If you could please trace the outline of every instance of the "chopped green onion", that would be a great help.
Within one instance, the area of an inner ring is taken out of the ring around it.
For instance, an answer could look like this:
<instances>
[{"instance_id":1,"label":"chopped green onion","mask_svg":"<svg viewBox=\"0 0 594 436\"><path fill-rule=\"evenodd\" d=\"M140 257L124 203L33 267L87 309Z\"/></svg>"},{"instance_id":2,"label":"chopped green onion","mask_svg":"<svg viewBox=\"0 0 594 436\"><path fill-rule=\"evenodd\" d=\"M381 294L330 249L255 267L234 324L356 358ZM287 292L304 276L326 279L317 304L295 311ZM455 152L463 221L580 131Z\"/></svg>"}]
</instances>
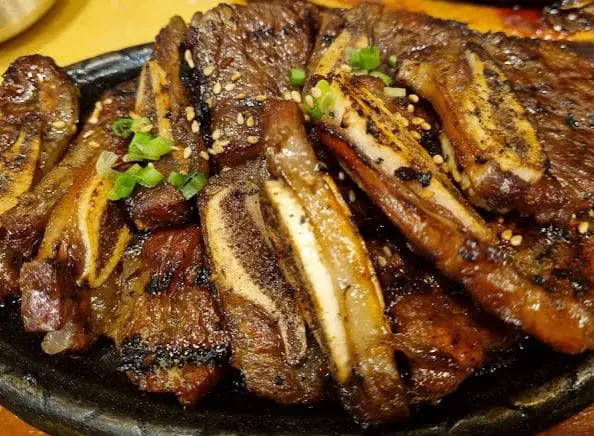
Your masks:
<instances>
[{"instance_id":1,"label":"chopped green onion","mask_svg":"<svg viewBox=\"0 0 594 436\"><path fill-rule=\"evenodd\" d=\"M150 120L148 118L142 117L143 118L134 119L132 120L131 129L134 133L140 132L140 131L143 127L148 126L152 124Z\"/></svg>"},{"instance_id":2,"label":"chopped green onion","mask_svg":"<svg viewBox=\"0 0 594 436\"><path fill-rule=\"evenodd\" d=\"M165 177L151 164L146 167L141 169L137 174L135 174L137 182L142 186L149 188L157 186Z\"/></svg>"},{"instance_id":3,"label":"chopped green onion","mask_svg":"<svg viewBox=\"0 0 594 436\"><path fill-rule=\"evenodd\" d=\"M367 75L369 74L368 70L357 70L352 73L355 76L362 76Z\"/></svg>"},{"instance_id":4,"label":"chopped green onion","mask_svg":"<svg viewBox=\"0 0 594 436\"><path fill-rule=\"evenodd\" d=\"M291 68L289 74L290 84L294 86L303 86L305 82L306 76L306 71L302 69L295 68Z\"/></svg>"},{"instance_id":5,"label":"chopped green onion","mask_svg":"<svg viewBox=\"0 0 594 436\"><path fill-rule=\"evenodd\" d=\"M127 173L133 175L137 175L141 172L143 168L138 164L135 164L129 168L126 172Z\"/></svg>"},{"instance_id":6,"label":"chopped green onion","mask_svg":"<svg viewBox=\"0 0 594 436\"><path fill-rule=\"evenodd\" d=\"M320 91L317 98L314 98L314 105L312 108L308 108L308 111L312 119L316 120L320 120L326 113L331 112L334 108L336 101L336 97L330 88L330 84L325 80L319 80L315 87Z\"/></svg>"},{"instance_id":7,"label":"chopped green onion","mask_svg":"<svg viewBox=\"0 0 594 436\"><path fill-rule=\"evenodd\" d=\"M371 71L370 76L381 79L384 82L385 86L390 86L393 82L392 78L386 74L380 71Z\"/></svg>"},{"instance_id":8,"label":"chopped green onion","mask_svg":"<svg viewBox=\"0 0 594 436\"><path fill-rule=\"evenodd\" d=\"M311 109L310 114L311 118L316 121L321 119L324 115L324 112L319 105L316 105L315 107Z\"/></svg>"},{"instance_id":9,"label":"chopped green onion","mask_svg":"<svg viewBox=\"0 0 594 436\"><path fill-rule=\"evenodd\" d=\"M392 67L396 67L397 61L398 59L396 55L390 55L388 59L388 64Z\"/></svg>"},{"instance_id":10,"label":"chopped green onion","mask_svg":"<svg viewBox=\"0 0 594 436\"><path fill-rule=\"evenodd\" d=\"M193 197L200 191L205 187L208 181L207 177L203 173L198 172L190 174L187 183L179 190L186 200L187 200Z\"/></svg>"},{"instance_id":11,"label":"chopped green onion","mask_svg":"<svg viewBox=\"0 0 594 436\"><path fill-rule=\"evenodd\" d=\"M330 91L330 85L328 81L324 79L318 81L315 87L319 89L321 91L322 95Z\"/></svg>"},{"instance_id":12,"label":"chopped green onion","mask_svg":"<svg viewBox=\"0 0 594 436\"><path fill-rule=\"evenodd\" d=\"M115 153L107 151L103 151L100 155L96 163L96 170L98 174L105 178L109 180L115 180L115 179L119 173L112 168L118 159L118 157Z\"/></svg>"},{"instance_id":13,"label":"chopped green onion","mask_svg":"<svg viewBox=\"0 0 594 436\"><path fill-rule=\"evenodd\" d=\"M112 124L112 130L114 134L120 137L127 138L132 134L132 130L133 120L129 118L122 118Z\"/></svg>"},{"instance_id":14,"label":"chopped green onion","mask_svg":"<svg viewBox=\"0 0 594 436\"><path fill-rule=\"evenodd\" d=\"M129 146L129 152L126 158L127 161L146 160L159 160L164 155L170 152L173 148L173 141L160 137L153 137L150 133L138 132L134 136Z\"/></svg>"},{"instance_id":15,"label":"chopped green onion","mask_svg":"<svg viewBox=\"0 0 594 436\"><path fill-rule=\"evenodd\" d=\"M108 194L108 198L113 201L116 201L130 196L136 184L136 178L134 175L125 173L119 173L115 180L114 185Z\"/></svg>"},{"instance_id":16,"label":"chopped green onion","mask_svg":"<svg viewBox=\"0 0 594 436\"><path fill-rule=\"evenodd\" d=\"M170 174L167 181L178 189L183 187L187 180L187 176L178 172L174 171L170 173Z\"/></svg>"},{"instance_id":17,"label":"chopped green onion","mask_svg":"<svg viewBox=\"0 0 594 436\"><path fill-rule=\"evenodd\" d=\"M347 57L348 63L353 69L358 70L373 70L380 66L380 52L378 47L371 47L365 47L358 50L351 49L347 49Z\"/></svg>"},{"instance_id":18,"label":"chopped green onion","mask_svg":"<svg viewBox=\"0 0 594 436\"><path fill-rule=\"evenodd\" d=\"M406 95L406 89L404 88L390 87L384 87L384 92L387 96L392 97L405 97Z\"/></svg>"}]
</instances>

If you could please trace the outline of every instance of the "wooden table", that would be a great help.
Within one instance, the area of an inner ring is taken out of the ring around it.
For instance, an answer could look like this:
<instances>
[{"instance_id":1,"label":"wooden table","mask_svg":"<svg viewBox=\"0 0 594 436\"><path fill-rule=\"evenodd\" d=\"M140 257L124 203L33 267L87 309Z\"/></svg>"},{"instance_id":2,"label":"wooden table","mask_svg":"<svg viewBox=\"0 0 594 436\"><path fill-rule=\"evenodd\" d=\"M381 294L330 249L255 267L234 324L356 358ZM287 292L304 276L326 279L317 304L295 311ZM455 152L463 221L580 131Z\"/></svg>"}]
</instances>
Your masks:
<instances>
[{"instance_id":1,"label":"wooden table","mask_svg":"<svg viewBox=\"0 0 594 436\"><path fill-rule=\"evenodd\" d=\"M134 0L58 0L55 6L33 27L19 36L0 45L0 71L4 71L9 63L17 57L27 54L39 53L54 57L59 65L66 65L108 51L151 41L170 15L179 14L188 21L196 10L206 10L217 4L218 0L145 0L141 2ZM521 31L510 24L509 16L496 9L483 6L452 4L442 0L384 0L390 5L429 13L441 18L455 19L467 22L475 29L483 31L504 31L511 34ZM547 436L556 435L577 436L594 434L594 405L588 409L545 433ZM44 434L28 425L0 406L0 436L40 435ZM334 6L353 4L358 0L316 0L317 3ZM594 32L589 32L576 36L578 40L594 41Z\"/></svg>"}]
</instances>

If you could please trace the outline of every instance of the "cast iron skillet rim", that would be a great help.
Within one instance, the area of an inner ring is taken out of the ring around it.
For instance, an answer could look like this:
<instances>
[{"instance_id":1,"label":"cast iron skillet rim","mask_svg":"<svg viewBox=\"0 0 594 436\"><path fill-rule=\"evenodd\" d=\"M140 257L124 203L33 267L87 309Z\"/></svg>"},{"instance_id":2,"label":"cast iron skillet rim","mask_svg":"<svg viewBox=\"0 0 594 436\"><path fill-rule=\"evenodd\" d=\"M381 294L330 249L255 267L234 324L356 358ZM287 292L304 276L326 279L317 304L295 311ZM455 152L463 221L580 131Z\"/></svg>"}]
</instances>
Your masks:
<instances>
[{"instance_id":1,"label":"cast iron skillet rim","mask_svg":"<svg viewBox=\"0 0 594 436\"><path fill-rule=\"evenodd\" d=\"M251 433L311 433L358 433L357 427L341 431L342 426L332 427L332 423L322 423L319 416L292 416L292 424L285 427L284 416L267 413L253 417L251 428L240 427L243 416L226 416L225 412L210 412L216 419L210 420L208 416L203 416L203 424L188 426L183 423L164 422L150 417L140 420L133 419L123 411L103 413L95 403L95 399L73 394L69 389L50 389L43 386L43 379L35 380L21 368L22 358L0 339L0 403L29 423L49 433L67 435L92 433L98 434L138 435L168 433L173 434L220 434L232 431L247 431ZM560 419L594 402L594 353L590 353L577 362L575 368L562 375L510 398L506 402L473 412L456 421L448 421L438 424L426 424L413 428L401 428L404 435L474 434L479 431L483 434L494 434L504 428L527 432L542 427L554 419ZM144 62L151 56L152 44L145 44L97 56L67 67L67 72L80 87L83 106L88 108L106 87L135 76ZM255 427L253 422L262 422L263 428ZM199 416L207 413L196 411ZM543 393L545 398L539 398Z\"/></svg>"}]
</instances>

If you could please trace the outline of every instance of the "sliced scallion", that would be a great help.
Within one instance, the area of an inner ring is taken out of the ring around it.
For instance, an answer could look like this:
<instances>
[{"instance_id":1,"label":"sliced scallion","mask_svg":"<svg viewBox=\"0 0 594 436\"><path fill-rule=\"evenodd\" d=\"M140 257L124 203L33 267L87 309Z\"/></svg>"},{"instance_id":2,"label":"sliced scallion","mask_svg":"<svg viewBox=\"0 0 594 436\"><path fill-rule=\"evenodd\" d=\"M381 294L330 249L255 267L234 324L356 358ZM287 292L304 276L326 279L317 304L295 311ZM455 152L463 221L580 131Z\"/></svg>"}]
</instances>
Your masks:
<instances>
[{"instance_id":1,"label":"sliced scallion","mask_svg":"<svg viewBox=\"0 0 594 436\"><path fill-rule=\"evenodd\" d=\"M119 173L112 168L117 161L118 157L115 153L107 151L103 151L100 155L96 163L96 170L98 174L105 178L109 180L115 180L115 179Z\"/></svg>"},{"instance_id":2,"label":"sliced scallion","mask_svg":"<svg viewBox=\"0 0 594 436\"><path fill-rule=\"evenodd\" d=\"M150 188L157 186L165 177L153 166L150 164L146 167L141 169L135 176L137 181L140 185L145 187Z\"/></svg>"},{"instance_id":3,"label":"sliced scallion","mask_svg":"<svg viewBox=\"0 0 594 436\"><path fill-rule=\"evenodd\" d=\"M391 87L385 87L384 90L385 95L389 97L405 97L406 95L406 90L405 88Z\"/></svg>"},{"instance_id":4,"label":"sliced scallion","mask_svg":"<svg viewBox=\"0 0 594 436\"><path fill-rule=\"evenodd\" d=\"M168 177L167 181L178 189L183 187L186 182L188 176L175 171L172 171Z\"/></svg>"},{"instance_id":5,"label":"sliced scallion","mask_svg":"<svg viewBox=\"0 0 594 436\"><path fill-rule=\"evenodd\" d=\"M183 195L186 200L193 197L205 187L208 181L207 177L203 173L198 172L190 174L188 179L186 183L180 190L181 194Z\"/></svg>"},{"instance_id":6,"label":"sliced scallion","mask_svg":"<svg viewBox=\"0 0 594 436\"><path fill-rule=\"evenodd\" d=\"M392 67L396 67L397 61L398 59L396 55L390 55L388 59L388 64Z\"/></svg>"},{"instance_id":7,"label":"sliced scallion","mask_svg":"<svg viewBox=\"0 0 594 436\"><path fill-rule=\"evenodd\" d=\"M125 198L129 197L133 191L136 184L136 178L134 175L125 173L119 173L117 177L114 182L114 185L110 191L107 196L110 200L115 201Z\"/></svg>"},{"instance_id":8,"label":"sliced scallion","mask_svg":"<svg viewBox=\"0 0 594 436\"><path fill-rule=\"evenodd\" d=\"M133 120L129 118L121 118L112 124L112 129L113 133L118 136L125 138L129 137L133 133L132 130Z\"/></svg>"},{"instance_id":9,"label":"sliced scallion","mask_svg":"<svg viewBox=\"0 0 594 436\"><path fill-rule=\"evenodd\" d=\"M306 71L302 69L296 68L291 68L289 72L289 80L291 85L294 86L303 86L305 82L306 76Z\"/></svg>"},{"instance_id":10,"label":"sliced scallion","mask_svg":"<svg viewBox=\"0 0 594 436\"><path fill-rule=\"evenodd\" d=\"M369 75L373 77L381 79L384 82L385 86L390 86L393 82L392 78L386 74L380 71L372 71Z\"/></svg>"},{"instance_id":11,"label":"sliced scallion","mask_svg":"<svg viewBox=\"0 0 594 436\"><path fill-rule=\"evenodd\" d=\"M378 47L370 46L372 47L365 47L357 50L351 49L347 50L347 60L349 65L355 70L373 70L380 66L380 52Z\"/></svg>"}]
</instances>

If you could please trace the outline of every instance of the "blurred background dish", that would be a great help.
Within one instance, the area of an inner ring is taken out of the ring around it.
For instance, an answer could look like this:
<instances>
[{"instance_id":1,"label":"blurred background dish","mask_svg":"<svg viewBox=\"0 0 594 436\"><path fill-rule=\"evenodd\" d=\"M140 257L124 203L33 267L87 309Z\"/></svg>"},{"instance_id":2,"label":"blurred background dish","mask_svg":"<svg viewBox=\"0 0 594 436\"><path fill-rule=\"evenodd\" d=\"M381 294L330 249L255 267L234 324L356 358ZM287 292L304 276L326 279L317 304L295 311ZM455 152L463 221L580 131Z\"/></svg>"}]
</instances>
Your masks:
<instances>
[{"instance_id":1,"label":"blurred background dish","mask_svg":"<svg viewBox=\"0 0 594 436\"><path fill-rule=\"evenodd\" d=\"M18 34L30 26L43 16L55 2L55 0L0 0L0 42L4 41Z\"/></svg>"}]
</instances>

